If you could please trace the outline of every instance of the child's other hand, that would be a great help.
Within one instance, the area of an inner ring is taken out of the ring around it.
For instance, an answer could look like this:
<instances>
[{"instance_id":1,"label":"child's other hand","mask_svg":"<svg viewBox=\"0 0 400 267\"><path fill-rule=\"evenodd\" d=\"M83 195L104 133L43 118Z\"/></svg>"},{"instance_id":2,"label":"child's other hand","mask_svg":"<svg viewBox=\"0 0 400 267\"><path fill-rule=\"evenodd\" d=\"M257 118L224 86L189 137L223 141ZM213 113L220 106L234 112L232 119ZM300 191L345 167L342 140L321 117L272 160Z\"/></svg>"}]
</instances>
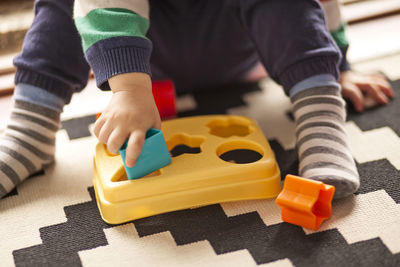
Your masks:
<instances>
[{"instance_id":1,"label":"child's other hand","mask_svg":"<svg viewBox=\"0 0 400 267\"><path fill-rule=\"evenodd\" d=\"M127 138L129 137L126 153L126 163L128 167L132 167L135 163L141 151L145 138L146 133L150 127L160 129L161 123L159 115L152 93L152 87L150 78L147 74L139 73L128 73L115 76L109 79L109 83L113 93L113 95L107 107L96 122L94 128L94 133L101 143L107 144L107 149L112 153L116 154Z\"/></svg>"},{"instance_id":2,"label":"child's other hand","mask_svg":"<svg viewBox=\"0 0 400 267\"><path fill-rule=\"evenodd\" d=\"M387 80L383 75L379 74L363 74L355 72L350 70L341 73L339 81L342 87L342 96L346 99L350 100L357 112L363 112L364 107L371 106L378 104L388 104L389 98L393 98L393 91L391 86Z\"/></svg>"}]
</instances>

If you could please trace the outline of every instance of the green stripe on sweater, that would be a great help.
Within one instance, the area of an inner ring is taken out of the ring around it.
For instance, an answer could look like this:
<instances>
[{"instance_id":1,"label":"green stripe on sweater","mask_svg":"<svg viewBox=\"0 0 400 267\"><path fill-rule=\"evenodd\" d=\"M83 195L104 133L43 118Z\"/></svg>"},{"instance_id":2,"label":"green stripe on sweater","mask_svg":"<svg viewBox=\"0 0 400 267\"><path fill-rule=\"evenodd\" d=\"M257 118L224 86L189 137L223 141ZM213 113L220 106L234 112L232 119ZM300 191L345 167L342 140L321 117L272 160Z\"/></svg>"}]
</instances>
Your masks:
<instances>
[{"instance_id":1,"label":"green stripe on sweater","mask_svg":"<svg viewBox=\"0 0 400 267\"><path fill-rule=\"evenodd\" d=\"M130 10L118 8L102 8L91 10L85 17L75 18L75 23L82 38L82 44L84 51L85 51L95 43L102 40L114 37L129 36L146 38L146 34L149 27L149 20Z\"/></svg>"},{"instance_id":2,"label":"green stripe on sweater","mask_svg":"<svg viewBox=\"0 0 400 267\"><path fill-rule=\"evenodd\" d=\"M346 37L345 32L346 24L344 23L342 23L340 27L340 28L335 31L332 31L331 34L337 45L340 47L348 46L349 44L349 43Z\"/></svg>"}]
</instances>

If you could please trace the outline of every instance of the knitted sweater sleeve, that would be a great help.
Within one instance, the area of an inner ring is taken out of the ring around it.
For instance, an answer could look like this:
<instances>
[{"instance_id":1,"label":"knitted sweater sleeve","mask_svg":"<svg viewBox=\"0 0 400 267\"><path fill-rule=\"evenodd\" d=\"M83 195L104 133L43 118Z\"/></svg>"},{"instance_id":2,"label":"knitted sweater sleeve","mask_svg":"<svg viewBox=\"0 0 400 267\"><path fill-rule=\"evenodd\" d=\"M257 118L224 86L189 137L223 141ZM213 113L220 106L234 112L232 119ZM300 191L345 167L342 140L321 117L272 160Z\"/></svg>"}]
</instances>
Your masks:
<instances>
[{"instance_id":1,"label":"knitted sweater sleeve","mask_svg":"<svg viewBox=\"0 0 400 267\"><path fill-rule=\"evenodd\" d=\"M86 59L93 70L96 78L97 86L104 90L109 90L108 79L119 74L133 72L140 72L150 74L150 56L152 46L150 40L146 36L149 26L149 5L147 0L75 0L74 15L75 24L81 37L82 46L85 53Z\"/></svg>"}]
</instances>

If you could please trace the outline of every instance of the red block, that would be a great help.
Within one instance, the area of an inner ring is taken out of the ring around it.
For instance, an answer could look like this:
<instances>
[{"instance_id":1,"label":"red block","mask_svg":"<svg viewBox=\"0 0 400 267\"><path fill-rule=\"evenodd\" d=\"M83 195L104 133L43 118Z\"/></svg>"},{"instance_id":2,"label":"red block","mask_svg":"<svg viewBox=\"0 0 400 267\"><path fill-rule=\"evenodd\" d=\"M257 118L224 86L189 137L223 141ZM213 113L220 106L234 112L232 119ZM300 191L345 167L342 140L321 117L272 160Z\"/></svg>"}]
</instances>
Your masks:
<instances>
[{"instance_id":1,"label":"red block","mask_svg":"<svg viewBox=\"0 0 400 267\"><path fill-rule=\"evenodd\" d=\"M174 85L171 80L164 80L160 81L152 81L152 88L154 99L160 115L161 119L171 118L172 117L176 117L176 97Z\"/></svg>"}]
</instances>

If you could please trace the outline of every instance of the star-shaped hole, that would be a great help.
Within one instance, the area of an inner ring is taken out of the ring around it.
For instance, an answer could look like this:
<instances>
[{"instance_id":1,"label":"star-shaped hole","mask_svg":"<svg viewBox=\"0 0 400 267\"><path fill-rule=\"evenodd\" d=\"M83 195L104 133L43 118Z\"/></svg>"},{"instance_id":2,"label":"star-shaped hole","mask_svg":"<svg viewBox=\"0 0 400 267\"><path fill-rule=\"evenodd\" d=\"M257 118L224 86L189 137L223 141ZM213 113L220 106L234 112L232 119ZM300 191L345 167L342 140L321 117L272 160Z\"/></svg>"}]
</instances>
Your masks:
<instances>
[{"instance_id":1,"label":"star-shaped hole","mask_svg":"<svg viewBox=\"0 0 400 267\"><path fill-rule=\"evenodd\" d=\"M200 145L204 142L205 138L201 136L190 136L186 134L178 134L176 135L175 135L170 139L166 142L168 150L169 150L172 157L176 157L181 155L184 154L196 154L201 153L201 149Z\"/></svg>"},{"instance_id":2,"label":"star-shaped hole","mask_svg":"<svg viewBox=\"0 0 400 267\"><path fill-rule=\"evenodd\" d=\"M211 121L207 125L210 129L210 134L220 137L227 138L233 136L238 136L243 137L249 135L254 129L250 125L250 121L244 118L240 117L229 117L231 118L216 119Z\"/></svg>"}]
</instances>

